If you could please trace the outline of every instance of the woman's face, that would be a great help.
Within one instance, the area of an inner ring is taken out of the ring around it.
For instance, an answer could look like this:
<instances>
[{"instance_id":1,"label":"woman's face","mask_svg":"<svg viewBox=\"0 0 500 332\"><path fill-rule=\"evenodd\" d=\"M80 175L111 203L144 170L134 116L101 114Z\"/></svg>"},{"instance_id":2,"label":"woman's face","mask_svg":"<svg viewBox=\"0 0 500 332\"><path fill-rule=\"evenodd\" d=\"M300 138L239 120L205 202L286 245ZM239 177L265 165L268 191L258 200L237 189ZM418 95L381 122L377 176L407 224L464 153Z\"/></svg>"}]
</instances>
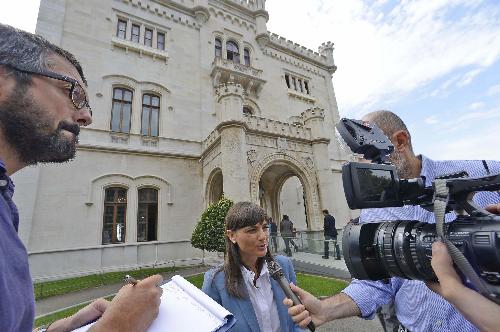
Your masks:
<instances>
[{"instance_id":1,"label":"woman's face","mask_svg":"<svg viewBox=\"0 0 500 332\"><path fill-rule=\"evenodd\" d=\"M237 244L240 250L241 257L244 261L253 260L266 255L269 236L268 228L268 222L265 220L255 225L241 228L235 231L227 230L227 235L230 241Z\"/></svg>"}]
</instances>

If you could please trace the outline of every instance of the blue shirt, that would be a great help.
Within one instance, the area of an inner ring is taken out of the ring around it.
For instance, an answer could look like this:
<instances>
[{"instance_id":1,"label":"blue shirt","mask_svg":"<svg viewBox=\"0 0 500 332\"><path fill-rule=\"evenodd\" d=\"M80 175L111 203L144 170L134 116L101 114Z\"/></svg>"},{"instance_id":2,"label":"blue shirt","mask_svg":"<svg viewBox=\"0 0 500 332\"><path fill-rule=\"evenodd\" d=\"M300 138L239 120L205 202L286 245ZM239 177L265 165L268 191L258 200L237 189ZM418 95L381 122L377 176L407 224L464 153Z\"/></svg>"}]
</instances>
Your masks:
<instances>
[{"instance_id":1,"label":"blue shirt","mask_svg":"<svg viewBox=\"0 0 500 332\"><path fill-rule=\"evenodd\" d=\"M342 291L356 303L360 310L363 318L372 319L378 307L394 301L397 317L402 324L411 331L479 331L468 321L449 303L439 295L428 289L422 281L409 280L393 277L387 285L381 281L355 280ZM486 176L487 172L481 161L434 161L422 156L422 166L421 175L425 182L426 186L430 186L437 176L453 172L466 171L470 177L479 177ZM392 220L418 220L431 223L435 223L434 214L417 206L405 206L396 208L370 209L362 209L360 217L360 222L376 222ZM495 192L482 192L474 195L474 201L483 207L489 204L494 204L500 202L500 195ZM488 161L487 165L491 174L500 174L500 161ZM452 221L455 217L454 213L449 213L445 216L447 221Z\"/></svg>"},{"instance_id":2,"label":"blue shirt","mask_svg":"<svg viewBox=\"0 0 500 332\"><path fill-rule=\"evenodd\" d=\"M5 166L0 159L0 331L5 332L23 332L31 331L33 325L35 310L35 305L33 287L29 270L28 259L27 252L17 233L18 229L19 221L18 211L12 199L14 191L14 185L10 178L6 173Z\"/></svg>"}]
</instances>

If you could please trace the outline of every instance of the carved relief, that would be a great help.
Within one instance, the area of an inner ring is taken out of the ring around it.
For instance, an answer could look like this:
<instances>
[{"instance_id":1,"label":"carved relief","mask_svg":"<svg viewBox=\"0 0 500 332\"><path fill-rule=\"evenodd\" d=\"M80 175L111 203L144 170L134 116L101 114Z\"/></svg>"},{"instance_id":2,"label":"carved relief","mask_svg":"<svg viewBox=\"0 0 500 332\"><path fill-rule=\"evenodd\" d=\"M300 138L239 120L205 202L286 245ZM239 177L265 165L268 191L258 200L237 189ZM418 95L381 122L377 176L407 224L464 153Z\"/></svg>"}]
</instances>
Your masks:
<instances>
[{"instance_id":1,"label":"carved relief","mask_svg":"<svg viewBox=\"0 0 500 332\"><path fill-rule=\"evenodd\" d=\"M277 142L277 148L279 153L286 153L286 152L288 148L288 144L286 138L280 138L282 137L278 138L276 144Z\"/></svg>"},{"instance_id":2,"label":"carved relief","mask_svg":"<svg viewBox=\"0 0 500 332\"><path fill-rule=\"evenodd\" d=\"M256 150L252 149L252 150L247 151L247 159L250 164L253 165L257 158L257 154Z\"/></svg>"},{"instance_id":3,"label":"carved relief","mask_svg":"<svg viewBox=\"0 0 500 332\"><path fill-rule=\"evenodd\" d=\"M307 167L311 170L314 168L314 163L311 157L303 157L304 162Z\"/></svg>"}]
</instances>

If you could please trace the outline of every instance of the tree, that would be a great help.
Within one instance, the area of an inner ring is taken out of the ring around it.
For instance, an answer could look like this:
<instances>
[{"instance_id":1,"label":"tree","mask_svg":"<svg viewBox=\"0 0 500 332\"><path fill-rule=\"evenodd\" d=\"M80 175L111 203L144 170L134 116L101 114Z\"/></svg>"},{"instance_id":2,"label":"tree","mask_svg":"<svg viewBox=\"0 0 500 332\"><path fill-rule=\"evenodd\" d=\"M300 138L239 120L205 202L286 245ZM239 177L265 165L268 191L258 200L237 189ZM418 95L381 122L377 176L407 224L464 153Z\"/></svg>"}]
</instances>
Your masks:
<instances>
[{"instance_id":1,"label":"tree","mask_svg":"<svg viewBox=\"0 0 500 332\"><path fill-rule=\"evenodd\" d=\"M209 206L201 215L201 219L196 226L192 234L191 240L191 244L196 248L212 252L216 251L221 252L225 252L225 218L229 209L234 204L231 200L223 196L218 202Z\"/></svg>"}]
</instances>

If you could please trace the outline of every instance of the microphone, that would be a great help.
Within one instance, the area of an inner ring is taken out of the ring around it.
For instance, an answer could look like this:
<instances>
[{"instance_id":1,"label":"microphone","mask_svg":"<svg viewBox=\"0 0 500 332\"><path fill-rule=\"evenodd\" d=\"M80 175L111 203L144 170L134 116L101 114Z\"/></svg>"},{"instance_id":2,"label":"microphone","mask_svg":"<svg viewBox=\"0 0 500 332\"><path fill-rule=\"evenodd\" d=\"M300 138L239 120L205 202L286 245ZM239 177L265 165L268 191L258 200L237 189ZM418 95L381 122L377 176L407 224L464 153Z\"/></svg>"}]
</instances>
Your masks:
<instances>
[{"instance_id":1,"label":"microphone","mask_svg":"<svg viewBox=\"0 0 500 332\"><path fill-rule=\"evenodd\" d=\"M265 257L269 272L272 278L277 281L279 285L284 292L287 297L291 299L294 305L302 304L300 300L296 294L291 290L289 283L285 277L282 270L281 266L274 260L268 252ZM315 326L311 319L311 322L307 326L311 332L315 332Z\"/></svg>"}]
</instances>

